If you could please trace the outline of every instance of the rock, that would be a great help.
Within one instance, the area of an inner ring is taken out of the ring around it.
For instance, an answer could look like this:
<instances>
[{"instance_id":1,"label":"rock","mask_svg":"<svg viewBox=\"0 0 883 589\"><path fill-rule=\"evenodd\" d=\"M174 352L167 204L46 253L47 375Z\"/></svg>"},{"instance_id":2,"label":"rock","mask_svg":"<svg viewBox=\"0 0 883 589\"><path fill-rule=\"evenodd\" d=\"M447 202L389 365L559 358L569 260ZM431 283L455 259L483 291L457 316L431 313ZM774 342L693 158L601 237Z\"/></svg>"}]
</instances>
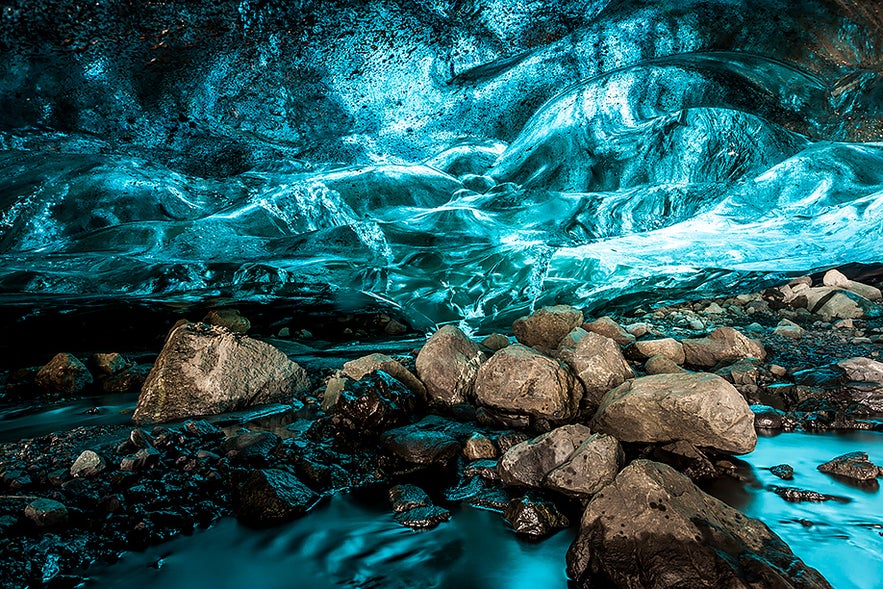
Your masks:
<instances>
[{"instance_id":1,"label":"rock","mask_svg":"<svg viewBox=\"0 0 883 589\"><path fill-rule=\"evenodd\" d=\"M405 461L416 464L427 465L437 463L445 463L460 454L462 447L458 440L442 429L437 428L436 420L428 420L387 431L382 435L382 443L383 447Z\"/></svg>"},{"instance_id":2,"label":"rock","mask_svg":"<svg viewBox=\"0 0 883 589\"><path fill-rule=\"evenodd\" d=\"M463 454L468 460L494 459L499 455L496 447L490 439L482 434L475 433L467 439L464 445Z\"/></svg>"},{"instance_id":3,"label":"rock","mask_svg":"<svg viewBox=\"0 0 883 589\"><path fill-rule=\"evenodd\" d=\"M793 467L787 464L781 464L771 467L769 469L772 474L777 477L784 480L793 480Z\"/></svg>"},{"instance_id":4,"label":"rock","mask_svg":"<svg viewBox=\"0 0 883 589\"><path fill-rule=\"evenodd\" d=\"M789 502L822 502L829 501L848 502L848 500L831 495L819 493L815 491L793 487L787 487L773 486L769 489L784 499Z\"/></svg>"},{"instance_id":5,"label":"rock","mask_svg":"<svg viewBox=\"0 0 883 589\"><path fill-rule=\"evenodd\" d=\"M368 374L359 381L347 381L346 385L330 409L331 413L336 416L344 427L359 434L369 431L380 431L403 424L407 421L417 404L416 396L398 380L382 371Z\"/></svg>"},{"instance_id":6,"label":"rock","mask_svg":"<svg viewBox=\"0 0 883 589\"><path fill-rule=\"evenodd\" d=\"M407 511L419 507L427 507L433 504L426 492L418 486L410 484L394 485L390 490L388 496L394 512L399 513Z\"/></svg>"},{"instance_id":7,"label":"rock","mask_svg":"<svg viewBox=\"0 0 883 589\"><path fill-rule=\"evenodd\" d=\"M219 428L204 420L188 420L184 425L184 431L194 436L205 438L210 440L224 438L224 432Z\"/></svg>"},{"instance_id":8,"label":"rock","mask_svg":"<svg viewBox=\"0 0 883 589\"><path fill-rule=\"evenodd\" d=\"M548 536L558 530L569 526L569 521L552 502L537 500L527 497L510 500L504 511L504 517L516 533L534 538L540 538Z\"/></svg>"},{"instance_id":9,"label":"rock","mask_svg":"<svg viewBox=\"0 0 883 589\"><path fill-rule=\"evenodd\" d=\"M856 357L849 359L837 362L837 366L843 370L846 376L850 381L863 382L876 382L883 383L883 363L864 357Z\"/></svg>"},{"instance_id":10,"label":"rock","mask_svg":"<svg viewBox=\"0 0 883 589\"><path fill-rule=\"evenodd\" d=\"M558 353L558 359L568 365L582 384L584 405L594 411L605 393L635 375L622 353L618 344L608 337L587 331L584 336L580 337L573 348L562 347Z\"/></svg>"},{"instance_id":11,"label":"rock","mask_svg":"<svg viewBox=\"0 0 883 589\"><path fill-rule=\"evenodd\" d=\"M605 587L705 589L713 587L732 587L831 588L824 578L794 555L783 541L762 522L748 517L702 491L686 477L669 466L646 460L636 460L621 471L613 483L594 496L582 516L580 530L567 555L567 573L579 588Z\"/></svg>"},{"instance_id":12,"label":"rock","mask_svg":"<svg viewBox=\"0 0 883 589\"><path fill-rule=\"evenodd\" d=\"M593 495L612 482L625 463L625 454L619 442L614 438L605 434L593 434L583 442L563 464L548 473L544 481L544 487L577 497Z\"/></svg>"},{"instance_id":13,"label":"rock","mask_svg":"<svg viewBox=\"0 0 883 589\"><path fill-rule=\"evenodd\" d=\"M400 363L385 354L375 353L344 363L342 374L354 380L359 380L369 373L381 370L398 380L421 399L426 399L426 389L424 385L419 379Z\"/></svg>"},{"instance_id":14,"label":"rock","mask_svg":"<svg viewBox=\"0 0 883 589\"><path fill-rule=\"evenodd\" d=\"M672 374L685 373L687 371L676 363L669 357L659 354L658 354L651 357L645 362L644 369L648 375L665 374Z\"/></svg>"},{"instance_id":15,"label":"rock","mask_svg":"<svg viewBox=\"0 0 883 589\"><path fill-rule=\"evenodd\" d=\"M757 361L753 359L740 359L716 371L715 374L722 377L737 386L752 385L756 385L758 372Z\"/></svg>"},{"instance_id":16,"label":"rock","mask_svg":"<svg viewBox=\"0 0 883 589\"><path fill-rule=\"evenodd\" d=\"M251 328L251 324L249 320L241 315L237 309L214 309L207 312L202 323L223 327L234 333L244 334Z\"/></svg>"},{"instance_id":17,"label":"rock","mask_svg":"<svg viewBox=\"0 0 883 589\"><path fill-rule=\"evenodd\" d=\"M834 322L833 327L837 329L854 329L854 323L852 319L842 319Z\"/></svg>"},{"instance_id":18,"label":"rock","mask_svg":"<svg viewBox=\"0 0 883 589\"><path fill-rule=\"evenodd\" d=\"M161 456L160 452L152 447L139 449L132 454L125 456L120 463L120 470L130 472L148 469L153 467L159 464Z\"/></svg>"},{"instance_id":19,"label":"rock","mask_svg":"<svg viewBox=\"0 0 883 589\"><path fill-rule=\"evenodd\" d=\"M388 335L396 336L406 334L409 328L404 324L400 322L395 319L390 319L384 326L384 333Z\"/></svg>"},{"instance_id":20,"label":"rock","mask_svg":"<svg viewBox=\"0 0 883 589\"><path fill-rule=\"evenodd\" d=\"M273 346L230 331L222 327L180 321L173 327L144 385L132 418L135 423L167 422L194 416L217 414L269 403L286 403L309 390L310 385L306 371Z\"/></svg>"},{"instance_id":21,"label":"rock","mask_svg":"<svg viewBox=\"0 0 883 589\"><path fill-rule=\"evenodd\" d=\"M69 513L67 507L63 504L54 500L43 498L39 498L28 504L24 511L25 516L35 524L38 528L55 528L63 526L68 522Z\"/></svg>"},{"instance_id":22,"label":"rock","mask_svg":"<svg viewBox=\"0 0 883 589\"><path fill-rule=\"evenodd\" d=\"M278 469L254 470L238 484L234 485L233 499L236 516L240 521L253 526L269 526L291 521L305 514L318 501L315 493L292 474Z\"/></svg>"},{"instance_id":23,"label":"rock","mask_svg":"<svg viewBox=\"0 0 883 589\"><path fill-rule=\"evenodd\" d=\"M551 353L556 349L563 338L573 329L583 324L583 315L581 311L572 307L564 305L557 305L550 307L544 307L525 317L520 318L513 323L513 332L518 342L529 347L534 347L546 353Z\"/></svg>"},{"instance_id":24,"label":"rock","mask_svg":"<svg viewBox=\"0 0 883 589\"><path fill-rule=\"evenodd\" d=\"M787 375L787 369L779 365L775 364L771 364L769 368L771 374L777 377L781 378Z\"/></svg>"},{"instance_id":25,"label":"rock","mask_svg":"<svg viewBox=\"0 0 883 589\"><path fill-rule=\"evenodd\" d=\"M730 383L716 375L701 373L649 375L629 381L606 394L591 424L592 430L607 433L622 441L649 443L685 440L697 446L738 454L752 452L758 439L754 429L754 415L743 398Z\"/></svg>"},{"instance_id":26,"label":"rock","mask_svg":"<svg viewBox=\"0 0 883 589\"><path fill-rule=\"evenodd\" d=\"M261 467L268 465L271 461L271 455L281 442L280 437L272 432L261 431L255 432L247 431L226 439L221 446L222 452L235 462Z\"/></svg>"},{"instance_id":27,"label":"rock","mask_svg":"<svg viewBox=\"0 0 883 589\"><path fill-rule=\"evenodd\" d=\"M326 384L326 388L320 406L322 410L327 412L331 410L337 402L340 395L347 386L351 386L352 379L345 377L330 376Z\"/></svg>"},{"instance_id":28,"label":"rock","mask_svg":"<svg viewBox=\"0 0 883 589\"><path fill-rule=\"evenodd\" d=\"M870 301L880 301L883 297L881 290L875 287L851 280L836 269L831 269L823 276L823 284L826 286L841 288L853 292Z\"/></svg>"},{"instance_id":29,"label":"rock","mask_svg":"<svg viewBox=\"0 0 883 589\"><path fill-rule=\"evenodd\" d=\"M631 344L636 341L636 336L626 330L610 317L604 316L592 322L584 323L582 327L587 331L604 336L613 340L619 345L623 346Z\"/></svg>"},{"instance_id":30,"label":"rock","mask_svg":"<svg viewBox=\"0 0 883 589\"><path fill-rule=\"evenodd\" d=\"M521 344L513 344L495 353L478 371L475 382L475 394L478 404L507 413L522 414L551 421L561 421L573 418L576 414L582 394L581 387L569 370L556 360L544 356Z\"/></svg>"},{"instance_id":31,"label":"rock","mask_svg":"<svg viewBox=\"0 0 883 589\"><path fill-rule=\"evenodd\" d=\"M807 301L807 307L809 311L827 321L838 319L850 319L862 317L867 314L874 315L874 303L855 293L830 287L815 287L806 290Z\"/></svg>"},{"instance_id":32,"label":"rock","mask_svg":"<svg viewBox=\"0 0 883 589\"><path fill-rule=\"evenodd\" d=\"M752 405L751 409L755 414L755 428L763 430L782 430L784 422L784 413L774 408L764 405Z\"/></svg>"},{"instance_id":33,"label":"rock","mask_svg":"<svg viewBox=\"0 0 883 589\"><path fill-rule=\"evenodd\" d=\"M763 362L766 356L765 350L759 341L748 338L732 327L719 327L706 338L686 339L682 341L685 354L685 361L688 365L703 367L712 367L722 360L738 358L755 358Z\"/></svg>"},{"instance_id":34,"label":"rock","mask_svg":"<svg viewBox=\"0 0 883 589\"><path fill-rule=\"evenodd\" d=\"M835 475L852 479L859 481L866 481L876 479L879 475L879 468L873 463L869 461L867 452L858 451L845 454L837 457L817 467L819 471L829 474Z\"/></svg>"},{"instance_id":35,"label":"rock","mask_svg":"<svg viewBox=\"0 0 883 589\"><path fill-rule=\"evenodd\" d=\"M657 355L661 355L668 358L676 364L680 365L684 363L685 357L684 349L682 344L672 338L662 338L664 339L638 341L627 349L627 354L634 359L639 360L645 360Z\"/></svg>"},{"instance_id":36,"label":"rock","mask_svg":"<svg viewBox=\"0 0 883 589\"><path fill-rule=\"evenodd\" d=\"M642 322L631 324L626 327L627 331L637 339L642 337L652 332L651 326L649 324Z\"/></svg>"},{"instance_id":37,"label":"rock","mask_svg":"<svg viewBox=\"0 0 883 589\"><path fill-rule=\"evenodd\" d=\"M510 343L509 339L504 335L497 333L493 333L482 340L481 345L495 352L508 346Z\"/></svg>"},{"instance_id":38,"label":"rock","mask_svg":"<svg viewBox=\"0 0 883 589\"><path fill-rule=\"evenodd\" d=\"M654 460L668 464L695 481L702 481L716 478L719 474L715 466L703 452L687 441L678 441L673 443L655 447L652 454Z\"/></svg>"},{"instance_id":39,"label":"rock","mask_svg":"<svg viewBox=\"0 0 883 589\"><path fill-rule=\"evenodd\" d=\"M92 355L91 359L91 363L99 375L110 376L118 373L126 369L128 363L124 357L118 353L97 353Z\"/></svg>"},{"instance_id":40,"label":"rock","mask_svg":"<svg viewBox=\"0 0 883 589\"><path fill-rule=\"evenodd\" d=\"M91 477L105 470L106 464L103 458L92 450L84 450L78 457L70 468L70 474L74 477Z\"/></svg>"},{"instance_id":41,"label":"rock","mask_svg":"<svg viewBox=\"0 0 883 589\"><path fill-rule=\"evenodd\" d=\"M797 324L787 319L782 319L774 330L774 334L792 339L799 339L803 337L805 333L805 330Z\"/></svg>"},{"instance_id":42,"label":"rock","mask_svg":"<svg viewBox=\"0 0 883 589\"><path fill-rule=\"evenodd\" d=\"M445 324L426 343L418 354L416 361L417 374L425 386L429 401L449 406L464 403L471 398L474 381L479 368L486 360L486 356L479 348L477 344L470 339L457 327Z\"/></svg>"},{"instance_id":43,"label":"rock","mask_svg":"<svg viewBox=\"0 0 883 589\"><path fill-rule=\"evenodd\" d=\"M713 302L703 309L702 313L706 315L717 315L725 313L725 310L721 306L714 302Z\"/></svg>"},{"instance_id":44,"label":"rock","mask_svg":"<svg viewBox=\"0 0 883 589\"><path fill-rule=\"evenodd\" d=\"M85 387L93 382L93 377L84 364L71 354L65 353L58 353L36 373L35 380L36 385L48 392L56 392L66 394L76 394L81 392Z\"/></svg>"},{"instance_id":45,"label":"rock","mask_svg":"<svg viewBox=\"0 0 883 589\"><path fill-rule=\"evenodd\" d=\"M427 505L429 506L418 507L398 513L393 517L397 522L407 527L414 529L430 529L450 519L451 513L445 509L435 505Z\"/></svg>"},{"instance_id":46,"label":"rock","mask_svg":"<svg viewBox=\"0 0 883 589\"><path fill-rule=\"evenodd\" d=\"M510 485L520 485L532 487L541 487L548 473L565 464L591 435L591 430L586 426L579 424L563 426L530 440L516 444L507 450L500 461L498 469L503 482Z\"/></svg>"},{"instance_id":47,"label":"rock","mask_svg":"<svg viewBox=\"0 0 883 589\"><path fill-rule=\"evenodd\" d=\"M114 374L100 377L99 384L101 391L108 394L140 391L152 367L148 365L132 365L127 367L123 370Z\"/></svg>"}]
</instances>

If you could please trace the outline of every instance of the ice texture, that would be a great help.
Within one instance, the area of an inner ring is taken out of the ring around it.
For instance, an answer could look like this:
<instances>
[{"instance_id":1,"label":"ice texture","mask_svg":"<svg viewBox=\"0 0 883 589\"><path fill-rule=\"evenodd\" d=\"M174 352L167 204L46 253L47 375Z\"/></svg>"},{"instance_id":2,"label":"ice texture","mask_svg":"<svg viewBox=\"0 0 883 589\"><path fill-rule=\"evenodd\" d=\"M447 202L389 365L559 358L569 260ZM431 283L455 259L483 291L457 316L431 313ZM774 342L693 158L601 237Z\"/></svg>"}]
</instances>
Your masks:
<instances>
[{"instance_id":1,"label":"ice texture","mask_svg":"<svg viewBox=\"0 0 883 589\"><path fill-rule=\"evenodd\" d=\"M539 304L570 303L593 308L608 302L722 293L841 264L883 262L883 15L875 3L854 0L520 1L501 0L345 1L94 2L17 0L0 7L0 296L3 301L136 299L164 301L289 299L310 304L360 292L433 322L502 325Z\"/></svg>"}]
</instances>

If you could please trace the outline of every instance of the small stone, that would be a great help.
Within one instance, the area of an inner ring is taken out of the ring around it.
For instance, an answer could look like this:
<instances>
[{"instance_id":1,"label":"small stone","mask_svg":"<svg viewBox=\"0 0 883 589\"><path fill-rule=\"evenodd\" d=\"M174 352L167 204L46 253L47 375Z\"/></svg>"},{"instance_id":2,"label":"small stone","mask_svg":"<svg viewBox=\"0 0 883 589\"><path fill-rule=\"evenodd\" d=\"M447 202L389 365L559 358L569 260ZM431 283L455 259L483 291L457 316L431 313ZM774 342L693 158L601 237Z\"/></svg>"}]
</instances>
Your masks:
<instances>
[{"instance_id":1,"label":"small stone","mask_svg":"<svg viewBox=\"0 0 883 589\"><path fill-rule=\"evenodd\" d=\"M283 327L278 331L277 336L281 338L287 338L291 336L291 332L289 327Z\"/></svg>"},{"instance_id":2,"label":"small stone","mask_svg":"<svg viewBox=\"0 0 883 589\"><path fill-rule=\"evenodd\" d=\"M663 374L674 374L687 372L685 369L679 366L669 357L661 354L658 354L651 357L645 362L644 369L648 375Z\"/></svg>"},{"instance_id":3,"label":"small stone","mask_svg":"<svg viewBox=\"0 0 883 589\"><path fill-rule=\"evenodd\" d=\"M688 325L692 331L703 331L706 327L704 323L699 319L693 319L688 322Z\"/></svg>"},{"instance_id":4,"label":"small stone","mask_svg":"<svg viewBox=\"0 0 883 589\"><path fill-rule=\"evenodd\" d=\"M122 371L127 367L128 363L122 355L118 353L96 353L91 358L91 362L98 373L107 376L113 375Z\"/></svg>"},{"instance_id":5,"label":"small stone","mask_svg":"<svg viewBox=\"0 0 883 589\"><path fill-rule=\"evenodd\" d=\"M779 365L775 364L770 364L770 371L773 375L781 378L787 375L787 369Z\"/></svg>"},{"instance_id":6,"label":"small stone","mask_svg":"<svg viewBox=\"0 0 883 589\"><path fill-rule=\"evenodd\" d=\"M839 329L854 329L854 323L852 319L849 319L841 319L833 323L833 327Z\"/></svg>"},{"instance_id":7,"label":"small stone","mask_svg":"<svg viewBox=\"0 0 883 589\"><path fill-rule=\"evenodd\" d=\"M405 334L408 330L407 326L400 322L394 319L390 319L384 327L384 333L388 335L396 336Z\"/></svg>"},{"instance_id":8,"label":"small stone","mask_svg":"<svg viewBox=\"0 0 883 589\"><path fill-rule=\"evenodd\" d=\"M604 316L592 322L584 323L582 327L587 331L595 333L609 338L615 341L618 345L624 346L635 342L637 337L627 331L610 317Z\"/></svg>"},{"instance_id":9,"label":"small stone","mask_svg":"<svg viewBox=\"0 0 883 589\"><path fill-rule=\"evenodd\" d=\"M25 509L24 514L30 520L39 528L49 528L60 527L67 523L69 514L68 510L65 505L57 501L49 499L42 498L32 501Z\"/></svg>"},{"instance_id":10,"label":"small stone","mask_svg":"<svg viewBox=\"0 0 883 589\"><path fill-rule=\"evenodd\" d=\"M467 439L464 446L463 453L466 458L470 460L493 459L497 457L498 453L497 449L491 440L487 437L479 433L475 433Z\"/></svg>"},{"instance_id":11,"label":"small stone","mask_svg":"<svg viewBox=\"0 0 883 589\"><path fill-rule=\"evenodd\" d=\"M450 519L451 513L445 509L435 505L418 507L398 513L393 517L397 522L409 528L423 530L433 528L440 524Z\"/></svg>"},{"instance_id":12,"label":"small stone","mask_svg":"<svg viewBox=\"0 0 883 589\"><path fill-rule=\"evenodd\" d=\"M774 334L791 339L799 339L803 337L805 333L805 330L797 324L787 319L782 319L774 330Z\"/></svg>"},{"instance_id":13,"label":"small stone","mask_svg":"<svg viewBox=\"0 0 883 589\"><path fill-rule=\"evenodd\" d=\"M508 346L510 343L509 339L504 335L497 333L493 333L482 340L481 345L495 352Z\"/></svg>"},{"instance_id":14,"label":"small stone","mask_svg":"<svg viewBox=\"0 0 883 589\"><path fill-rule=\"evenodd\" d=\"M418 486L410 484L394 485L390 490L388 496L393 509L397 513L401 513L419 507L424 507L431 506L432 502L426 492Z\"/></svg>"},{"instance_id":15,"label":"small stone","mask_svg":"<svg viewBox=\"0 0 883 589\"><path fill-rule=\"evenodd\" d=\"M535 500L528 497L523 497L510 501L503 514L506 520L518 534L536 538L541 538L550 535L559 529L563 529L569 525L569 521L553 502Z\"/></svg>"},{"instance_id":16,"label":"small stone","mask_svg":"<svg viewBox=\"0 0 883 589\"><path fill-rule=\"evenodd\" d=\"M650 326L646 323L641 322L639 323L632 324L626 327L626 330L637 339L642 337L652 332Z\"/></svg>"},{"instance_id":17,"label":"small stone","mask_svg":"<svg viewBox=\"0 0 883 589\"><path fill-rule=\"evenodd\" d=\"M834 500L834 501L845 502L845 500L841 498L832 495L824 494L815 491L793 487L787 487L773 486L769 489L788 502L822 502Z\"/></svg>"},{"instance_id":18,"label":"small stone","mask_svg":"<svg viewBox=\"0 0 883 589\"><path fill-rule=\"evenodd\" d=\"M106 464L103 458L92 450L85 450L78 457L70 469L70 474L75 477L91 477L105 470Z\"/></svg>"},{"instance_id":19,"label":"small stone","mask_svg":"<svg viewBox=\"0 0 883 589\"><path fill-rule=\"evenodd\" d=\"M223 327L234 333L244 334L251 328L251 324L249 320L241 315L239 311L235 309L216 309L208 311L202 323Z\"/></svg>"},{"instance_id":20,"label":"small stone","mask_svg":"<svg viewBox=\"0 0 883 589\"><path fill-rule=\"evenodd\" d=\"M819 466L818 470L825 473L835 475L860 481L867 481L878 478L879 472L878 466L868 460L868 453L858 451L845 454L837 457Z\"/></svg>"},{"instance_id":21,"label":"small stone","mask_svg":"<svg viewBox=\"0 0 883 589\"><path fill-rule=\"evenodd\" d=\"M714 302L710 303L702 312L703 314L708 315L717 315L725 313L724 309L721 306Z\"/></svg>"},{"instance_id":22,"label":"small stone","mask_svg":"<svg viewBox=\"0 0 883 589\"><path fill-rule=\"evenodd\" d=\"M85 387L93 382L93 377L84 364L71 354L65 353L59 353L54 357L36 373L35 382L41 388L49 392L57 392L67 394L76 394L82 391Z\"/></svg>"},{"instance_id":23,"label":"small stone","mask_svg":"<svg viewBox=\"0 0 883 589\"><path fill-rule=\"evenodd\" d=\"M653 356L660 355L667 357L676 364L680 365L684 363L685 359L685 352L682 344L672 338L664 338L662 339L638 341L627 349L627 354L634 359L642 360L646 360Z\"/></svg>"},{"instance_id":24,"label":"small stone","mask_svg":"<svg viewBox=\"0 0 883 589\"><path fill-rule=\"evenodd\" d=\"M781 479L786 480L793 480L793 467L787 464L781 464L772 467L769 469L771 473Z\"/></svg>"}]
</instances>

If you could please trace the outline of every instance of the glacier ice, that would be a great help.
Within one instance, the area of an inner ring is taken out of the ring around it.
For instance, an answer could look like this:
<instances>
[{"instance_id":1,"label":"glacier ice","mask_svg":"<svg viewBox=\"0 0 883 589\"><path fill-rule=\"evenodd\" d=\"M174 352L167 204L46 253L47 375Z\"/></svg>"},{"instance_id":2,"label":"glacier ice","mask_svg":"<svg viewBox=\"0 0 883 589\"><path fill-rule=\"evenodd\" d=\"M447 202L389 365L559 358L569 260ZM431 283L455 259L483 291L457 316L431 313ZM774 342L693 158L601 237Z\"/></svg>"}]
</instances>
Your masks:
<instances>
[{"instance_id":1,"label":"glacier ice","mask_svg":"<svg viewBox=\"0 0 883 589\"><path fill-rule=\"evenodd\" d=\"M475 326L506 323L535 305L565 302L595 307L611 301L718 292L851 262L883 263L883 52L883 22L875 7L850 0L696 0L669 2L626 0L412 2L390 1L153 3L137 6L119 0L85 5L68 0L17 1L0 11L0 299L5 303L52 300L79 301L126 297L150 301L329 299L342 292L363 292L436 322L462 320Z\"/></svg>"}]
</instances>

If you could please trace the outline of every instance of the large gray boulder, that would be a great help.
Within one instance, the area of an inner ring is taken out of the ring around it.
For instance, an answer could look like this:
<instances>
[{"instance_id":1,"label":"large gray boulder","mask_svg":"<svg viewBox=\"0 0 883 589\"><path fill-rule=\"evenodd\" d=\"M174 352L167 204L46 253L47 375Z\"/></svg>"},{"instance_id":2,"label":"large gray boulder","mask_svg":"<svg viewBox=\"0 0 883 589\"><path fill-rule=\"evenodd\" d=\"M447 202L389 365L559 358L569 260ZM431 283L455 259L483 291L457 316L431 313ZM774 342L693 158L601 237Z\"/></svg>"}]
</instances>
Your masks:
<instances>
[{"instance_id":1,"label":"large gray boulder","mask_svg":"<svg viewBox=\"0 0 883 589\"><path fill-rule=\"evenodd\" d=\"M581 386L568 369L557 360L547 357L521 344L513 344L497 352L479 368L475 382L475 395L478 403L488 408L510 414L519 414L555 422L569 420L577 414L582 393Z\"/></svg>"},{"instance_id":2,"label":"large gray boulder","mask_svg":"<svg viewBox=\"0 0 883 589\"><path fill-rule=\"evenodd\" d=\"M425 386L429 401L447 406L466 403L471 396L476 375L480 366L486 361L486 357L477 344L470 339L458 328L452 325L445 325L430 337L417 356L416 363L417 374Z\"/></svg>"},{"instance_id":3,"label":"large gray boulder","mask_svg":"<svg viewBox=\"0 0 883 589\"><path fill-rule=\"evenodd\" d=\"M172 328L160 353L142 388L132 420L138 424L166 422L201 415L217 414L269 403L289 403L294 396L308 392L310 384L306 371L273 346L230 331L224 327L180 321Z\"/></svg>"},{"instance_id":4,"label":"large gray boulder","mask_svg":"<svg viewBox=\"0 0 883 589\"><path fill-rule=\"evenodd\" d=\"M709 589L725 587L731 589L794 589L831 588L826 580L815 570L805 565L776 534L760 521L748 517L702 491L686 477L667 465L645 460L636 460L620 472L614 481L593 497L582 516L579 534L567 553L567 574L583 589L611 586L635 589Z\"/></svg>"},{"instance_id":5,"label":"large gray boulder","mask_svg":"<svg viewBox=\"0 0 883 589\"><path fill-rule=\"evenodd\" d=\"M605 393L635 375L622 353L619 345L613 340L605 336L579 329L581 336L576 341L574 347L565 347L560 349L557 357L570 367L582 385L584 393L583 405L594 411Z\"/></svg>"},{"instance_id":6,"label":"large gray boulder","mask_svg":"<svg viewBox=\"0 0 883 589\"><path fill-rule=\"evenodd\" d=\"M551 353L556 349L563 338L575 328L580 326L583 322L583 312L567 305L557 305L539 309L529 316L519 318L512 324L513 332L518 342L529 347L534 347L546 353Z\"/></svg>"},{"instance_id":7,"label":"large gray boulder","mask_svg":"<svg viewBox=\"0 0 883 589\"><path fill-rule=\"evenodd\" d=\"M731 384L717 375L705 373L651 375L629 381L606 394L591 424L592 430L607 433L622 441L650 443L684 440L696 446L711 448L719 451L738 454L752 452L758 439L754 429L754 415L745 400Z\"/></svg>"},{"instance_id":8,"label":"large gray boulder","mask_svg":"<svg viewBox=\"0 0 883 589\"><path fill-rule=\"evenodd\" d=\"M702 367L712 367L722 360L740 358L756 358L762 362L766 356L763 346L759 341L747 337L734 328L728 327L719 327L707 337L682 340L686 364Z\"/></svg>"},{"instance_id":9,"label":"large gray boulder","mask_svg":"<svg viewBox=\"0 0 883 589\"><path fill-rule=\"evenodd\" d=\"M560 427L530 440L519 443L507 450L499 462L498 471L504 483L532 487L540 487L548 473L563 465L591 435L591 429L578 423Z\"/></svg>"},{"instance_id":10,"label":"large gray boulder","mask_svg":"<svg viewBox=\"0 0 883 589\"><path fill-rule=\"evenodd\" d=\"M823 276L823 283L825 286L841 288L857 294L871 301L880 301L883 297L881 290L873 286L858 282L850 279L836 269L831 269Z\"/></svg>"}]
</instances>

